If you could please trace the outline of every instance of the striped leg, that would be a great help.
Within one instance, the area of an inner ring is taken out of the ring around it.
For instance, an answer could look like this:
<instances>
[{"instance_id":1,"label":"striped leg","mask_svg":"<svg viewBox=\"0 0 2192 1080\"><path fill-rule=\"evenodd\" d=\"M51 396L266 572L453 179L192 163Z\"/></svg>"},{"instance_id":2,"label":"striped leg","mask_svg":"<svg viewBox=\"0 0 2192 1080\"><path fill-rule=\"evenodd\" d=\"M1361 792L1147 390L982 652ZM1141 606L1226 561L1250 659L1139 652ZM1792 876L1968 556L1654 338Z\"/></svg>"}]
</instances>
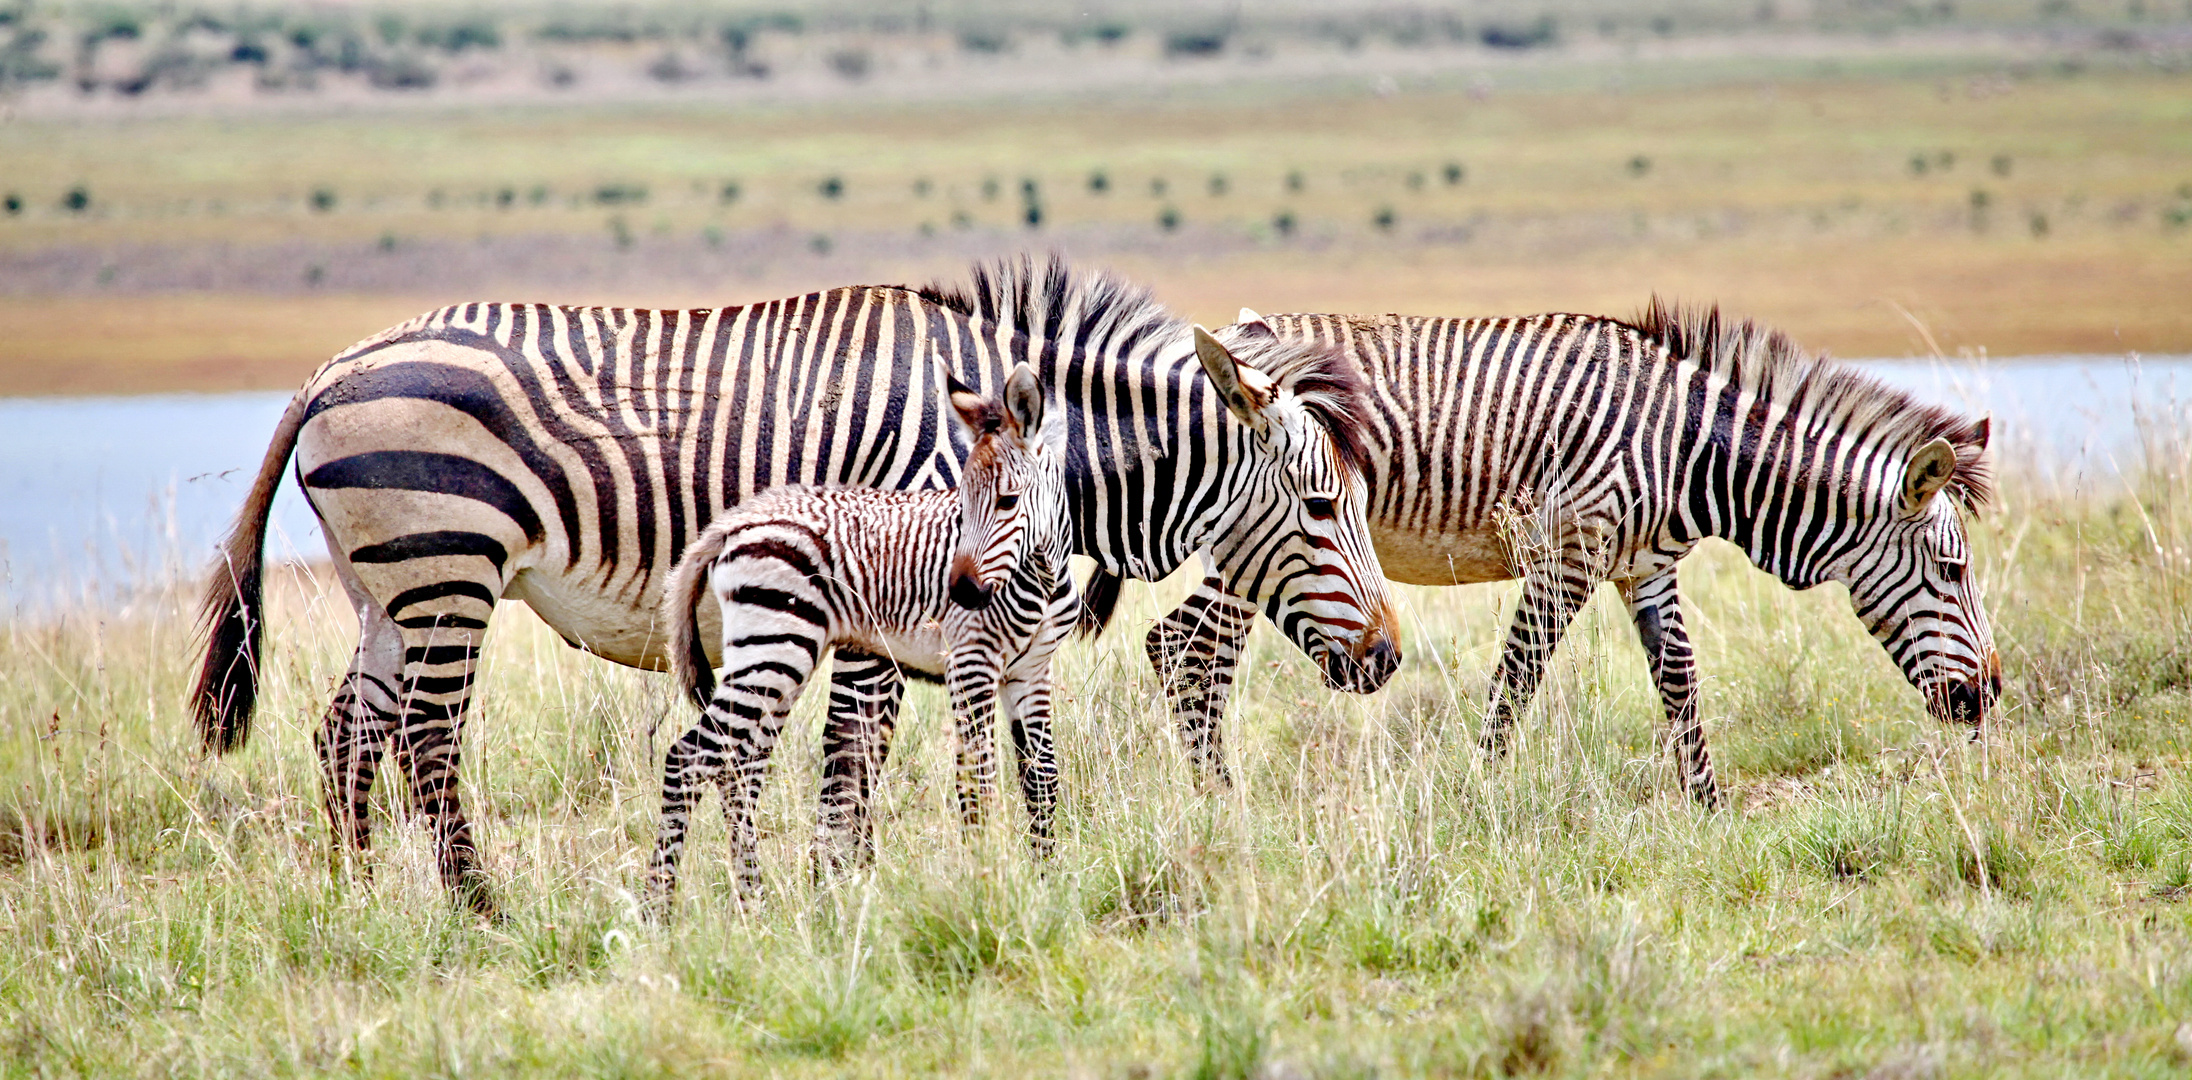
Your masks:
<instances>
[{"instance_id":1,"label":"striped leg","mask_svg":"<svg viewBox=\"0 0 2192 1080\"><path fill-rule=\"evenodd\" d=\"M1050 721L1052 710L1052 661L1059 646L1072 625L1079 602L1069 583L1060 583L1044 627L1008 671L999 694L1014 745L1016 766L1028 812L1031 845L1036 858L1046 858L1051 851L1058 792L1058 767Z\"/></svg>"},{"instance_id":2,"label":"striped leg","mask_svg":"<svg viewBox=\"0 0 2192 1080\"><path fill-rule=\"evenodd\" d=\"M1223 749L1221 725L1241 648L1254 624L1256 608L1225 591L1220 581L1212 575L1177 609L1158 621L1145 639L1145 650L1171 701L1180 734L1193 769L1211 785L1222 789L1232 784Z\"/></svg>"},{"instance_id":3,"label":"striped leg","mask_svg":"<svg viewBox=\"0 0 2192 1080\"><path fill-rule=\"evenodd\" d=\"M754 818L767 768L786 718L818 660L812 640L821 630L795 615L746 606L726 605L723 623L738 635L724 646L722 678L701 718L672 746L666 757L662 798L663 818L648 877L649 899L659 910L676 891L676 867L689 825L691 812L707 782L714 779L722 793L731 850L742 897L756 893L761 885Z\"/></svg>"},{"instance_id":4,"label":"striped leg","mask_svg":"<svg viewBox=\"0 0 2192 1080\"><path fill-rule=\"evenodd\" d=\"M424 626L401 627L405 647L400 718L393 741L399 765L404 769L412 806L432 827L441 879L472 911L493 918L495 907L484 871L479 868L477 846L458 794L462 725L469 703L484 629L448 628L452 619L434 618ZM464 622L484 624L484 618Z\"/></svg>"},{"instance_id":5,"label":"striped leg","mask_svg":"<svg viewBox=\"0 0 2192 1080\"><path fill-rule=\"evenodd\" d=\"M993 647L966 641L953 647L948 663L947 681L957 735L956 794L963 825L980 825L984 805L996 797L997 769L993 730L1001 675Z\"/></svg>"},{"instance_id":6,"label":"striped leg","mask_svg":"<svg viewBox=\"0 0 2192 1080\"><path fill-rule=\"evenodd\" d=\"M887 758L904 690L904 675L896 663L886 657L841 647L833 655L831 688L823 739L823 774L816 825L816 871L819 875L873 862L874 848L870 801L875 780Z\"/></svg>"},{"instance_id":7,"label":"striped leg","mask_svg":"<svg viewBox=\"0 0 2192 1080\"><path fill-rule=\"evenodd\" d=\"M335 562L360 619L360 641L349 668L313 740L321 762L323 805L330 824L333 854L338 862L351 852L368 850L370 828L368 798L401 706L398 691L403 665L403 645L398 625L361 586L343 559Z\"/></svg>"},{"instance_id":8,"label":"striped leg","mask_svg":"<svg viewBox=\"0 0 2192 1080\"><path fill-rule=\"evenodd\" d=\"M1480 741L1487 754L1505 754L1515 716L1529 705L1538 688L1545 666L1571 622L1587 601L1594 581L1581 569L1585 564L1580 555L1530 566L1523 578L1523 589L1494 679L1486 725Z\"/></svg>"},{"instance_id":9,"label":"striped leg","mask_svg":"<svg viewBox=\"0 0 2192 1080\"><path fill-rule=\"evenodd\" d=\"M1663 701L1668 721L1668 735L1684 790L1710 810L1719 804L1716 783L1703 728L1697 714L1697 687L1693 650L1684 625L1679 598L1675 565L1671 564L1642 577L1620 583L1621 587Z\"/></svg>"}]
</instances>

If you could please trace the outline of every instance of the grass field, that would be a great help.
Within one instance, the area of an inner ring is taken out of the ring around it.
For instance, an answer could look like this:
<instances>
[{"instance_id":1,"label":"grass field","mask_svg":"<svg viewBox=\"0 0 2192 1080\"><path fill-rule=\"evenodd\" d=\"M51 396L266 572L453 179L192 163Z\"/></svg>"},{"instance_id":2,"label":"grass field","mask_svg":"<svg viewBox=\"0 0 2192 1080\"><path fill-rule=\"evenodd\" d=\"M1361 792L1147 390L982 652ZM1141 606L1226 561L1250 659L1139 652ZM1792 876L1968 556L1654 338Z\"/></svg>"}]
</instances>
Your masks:
<instances>
[{"instance_id":1,"label":"grass field","mask_svg":"<svg viewBox=\"0 0 2192 1080\"><path fill-rule=\"evenodd\" d=\"M964 837L947 809L950 747L936 692L917 688L884 788L880 861L874 873L816 887L803 857L817 767L810 699L779 756L763 819L768 886L757 911L734 909L713 814L700 817L683 904L667 929L640 920L633 895L655 821L658 754L686 715L661 680L583 657L515 610L493 635L469 737L468 793L509 917L491 926L452 910L435 883L424 835L389 802L370 884L329 874L309 736L350 640L340 598L308 576L278 590L263 720L249 752L215 763L198 756L183 711L190 629L173 592L0 628L0 851L0 1061L20 1075L892 1075L923 1069L982 1075L1270 1077L1401 1075L2180 1076L2192 1035L2192 457L2166 432L2128 495L2084 501L2018 484L1975 533L2010 684L2002 720L1978 745L1933 723L1832 587L1791 594L1716 546L1687 570L1708 718L1731 808L1707 815L1683 800L1656 742L1658 707L1619 607L1601 598L1580 622L1511 760L1486 766L1473 743L1509 589L1405 590L1408 664L1380 696L1333 696L1274 634L1257 634L1233 722L1238 789L1195 794L1139 648L1139 630L1180 585L1134 592L1118 633L1063 655L1064 837L1052 862L1035 867L1005 825Z\"/></svg>"},{"instance_id":2,"label":"grass field","mask_svg":"<svg viewBox=\"0 0 2192 1080\"><path fill-rule=\"evenodd\" d=\"M846 283L958 277L971 256L1054 246L1144 279L1196 318L1227 321L1237 308L1486 314L1546 310L1631 311L1654 291L1717 300L1841 355L2192 351L2192 74L2115 57L2058 62L1952 51L1939 55L1546 59L1543 63L1428 73L1381 97L1360 79L1242 82L1147 93L964 96L942 101L435 107L156 115L22 116L0 125L0 188L23 194L23 210L0 219L0 384L13 394L293 385L342 346L434 303L484 297L668 305L742 302Z\"/></svg>"}]
</instances>

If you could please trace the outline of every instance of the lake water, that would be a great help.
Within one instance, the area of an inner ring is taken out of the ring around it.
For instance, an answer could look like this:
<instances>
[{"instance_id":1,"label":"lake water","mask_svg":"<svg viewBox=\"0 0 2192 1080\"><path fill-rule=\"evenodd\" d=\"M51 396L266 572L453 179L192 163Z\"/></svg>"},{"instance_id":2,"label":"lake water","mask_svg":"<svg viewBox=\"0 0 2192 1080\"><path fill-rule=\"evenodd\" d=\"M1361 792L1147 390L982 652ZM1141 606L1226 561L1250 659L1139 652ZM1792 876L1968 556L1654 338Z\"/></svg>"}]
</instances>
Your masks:
<instances>
[{"instance_id":1,"label":"lake water","mask_svg":"<svg viewBox=\"0 0 2192 1080\"><path fill-rule=\"evenodd\" d=\"M24 611L96 588L115 588L201 567L246 493L289 392L64 399L0 399L0 610ZM1862 362L1859 366L1928 400L1991 414L2003 472L2019 470L2068 491L2107 489L2140 461L2142 438L2160 437L2181 453L2192 424L2192 356L2058 356L1986 361ZM269 530L268 554L272 559L324 559L324 542L308 507L287 476Z\"/></svg>"}]
</instances>

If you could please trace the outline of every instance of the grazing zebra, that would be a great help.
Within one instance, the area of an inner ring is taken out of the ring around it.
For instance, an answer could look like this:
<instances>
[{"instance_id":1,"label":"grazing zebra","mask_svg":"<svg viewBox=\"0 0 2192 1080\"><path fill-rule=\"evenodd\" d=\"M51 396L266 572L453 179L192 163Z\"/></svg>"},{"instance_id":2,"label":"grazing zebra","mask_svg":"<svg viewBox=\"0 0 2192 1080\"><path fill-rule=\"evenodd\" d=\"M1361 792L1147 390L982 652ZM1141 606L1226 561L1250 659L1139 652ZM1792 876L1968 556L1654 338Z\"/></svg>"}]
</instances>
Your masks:
<instances>
[{"instance_id":1,"label":"grazing zebra","mask_svg":"<svg viewBox=\"0 0 2192 1080\"><path fill-rule=\"evenodd\" d=\"M1233 338L1341 348L1372 385L1367 414L1372 533L1386 574L1412 584L1457 584L1523 578L1523 592L1495 676L1484 739L1488 750L1502 750L1515 714L1527 705L1562 634L1598 582L1613 581L1627 604L1661 694L1682 784L1708 807L1718 796L1696 702L1697 680L1676 586L1676 563L1707 536L1728 539L1793 589L1842 581L1860 618L1940 718L1979 726L2000 692L1999 660L1969 562L1961 511L1976 511L1990 498L1989 424L1920 403L1863 375L1807 354L1785 335L1706 311L1671 308L1654 301L1636 324L1571 314L1499 319L1285 315L1264 319L1245 309ZM1214 745L1238 651L1254 615L1214 577L1148 634L1149 657L1170 686L1184 739Z\"/></svg>"},{"instance_id":2,"label":"grazing zebra","mask_svg":"<svg viewBox=\"0 0 2192 1080\"><path fill-rule=\"evenodd\" d=\"M946 679L958 736L957 799L963 822L976 825L996 783L991 723L1001 701L1012 736L1036 854L1048 853L1058 776L1050 731L1050 663L1080 604L1067 569L1072 536L1065 498L1061 424L1045 424L1043 392L1031 367L1021 363L1007 379L1002 406L952 382L949 402L973 439L957 490L910 492L852 488L782 487L753 496L710 525L682 556L667 586L665 620L676 682L702 707L701 717L668 751L664 772L662 827L648 877L648 895L658 910L675 891L677 863L700 784L713 779L721 788L742 894L759 888L753 819L767 765L786 716L826 651L844 645L891 657L904 669ZM846 847L832 829L853 818L852 838L863 855L870 846L864 806L826 807L816 853L835 859ZM722 682L716 682L694 613L709 593L720 607Z\"/></svg>"},{"instance_id":3,"label":"grazing zebra","mask_svg":"<svg viewBox=\"0 0 2192 1080\"><path fill-rule=\"evenodd\" d=\"M361 625L359 647L315 737L336 845L366 847L368 792L391 745L415 807L434 826L441 877L479 911L493 910L458 794L459 737L480 647L498 598L523 600L573 645L630 666L668 667L659 618L662 577L700 528L753 492L790 482L916 490L955 484L966 439L945 416L942 367L979 392L992 394L1014 362L1030 362L1060 410L1074 548L1117 576L1158 579L1204 548L1229 592L1263 608L1340 688L1369 692L1398 664L1385 586L1367 532L1355 413L1363 406L1360 376L1333 350L1262 339L1228 348L1120 280L1026 260L975 267L971 288L848 287L732 309L661 311L476 303L441 309L376 335L328 362L291 401L217 564L205 598L206 650L192 705L205 744L223 752L244 744L255 703L261 622L261 554L269 505L290 455ZM887 655L838 649L824 739L826 802L866 801L870 736L889 732L904 678Z\"/></svg>"}]
</instances>

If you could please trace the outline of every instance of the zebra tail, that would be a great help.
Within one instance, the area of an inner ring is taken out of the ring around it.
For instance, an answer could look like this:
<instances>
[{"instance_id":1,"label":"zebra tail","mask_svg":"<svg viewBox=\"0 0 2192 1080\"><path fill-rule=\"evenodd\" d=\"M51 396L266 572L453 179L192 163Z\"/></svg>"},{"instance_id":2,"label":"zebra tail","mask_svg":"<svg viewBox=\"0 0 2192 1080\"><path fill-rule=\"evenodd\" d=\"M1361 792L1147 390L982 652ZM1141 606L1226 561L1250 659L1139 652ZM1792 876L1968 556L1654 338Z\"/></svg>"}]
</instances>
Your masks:
<instances>
[{"instance_id":1,"label":"zebra tail","mask_svg":"<svg viewBox=\"0 0 2192 1080\"><path fill-rule=\"evenodd\" d=\"M689 545L674 570L666 589L665 612L673 677L680 688L703 710L709 705L716 687L715 672L707 656L696 611L697 604L706 596L715 563L728 539L726 530L710 528Z\"/></svg>"},{"instance_id":2,"label":"zebra tail","mask_svg":"<svg viewBox=\"0 0 2192 1080\"><path fill-rule=\"evenodd\" d=\"M1075 632L1078 637L1087 638L1099 637L1108 627L1115 615L1123 587L1123 576L1097 566L1082 593L1082 604L1076 621Z\"/></svg>"},{"instance_id":3,"label":"zebra tail","mask_svg":"<svg viewBox=\"0 0 2192 1080\"><path fill-rule=\"evenodd\" d=\"M205 653L192 696L193 717L206 749L225 754L240 748L248 741L258 692L263 614L262 591L263 548L271 506L304 419L308 399L302 390L293 399L278 424L256 478L228 534L220 544L201 605L199 629L205 640Z\"/></svg>"}]
</instances>

